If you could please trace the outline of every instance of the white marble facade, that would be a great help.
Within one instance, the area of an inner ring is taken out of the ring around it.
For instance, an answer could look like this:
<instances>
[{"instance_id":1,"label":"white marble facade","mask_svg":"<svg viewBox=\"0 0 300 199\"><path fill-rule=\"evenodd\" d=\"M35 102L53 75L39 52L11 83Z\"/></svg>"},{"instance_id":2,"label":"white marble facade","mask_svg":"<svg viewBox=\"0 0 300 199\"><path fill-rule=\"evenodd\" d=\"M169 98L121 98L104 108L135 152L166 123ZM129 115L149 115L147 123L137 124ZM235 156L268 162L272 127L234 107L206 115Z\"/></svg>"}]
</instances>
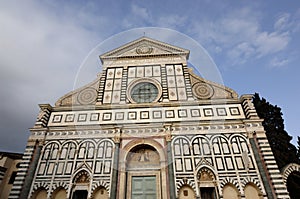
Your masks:
<instances>
[{"instance_id":1,"label":"white marble facade","mask_svg":"<svg viewBox=\"0 0 300 199\"><path fill-rule=\"evenodd\" d=\"M170 199L177 198L183 199L192 198L212 199L257 198L289 198L286 188L275 161L262 126L262 121L257 115L251 100L251 95L238 96L236 92L231 89L202 78L194 74L188 65L189 50L184 49L145 37L143 37L100 56L103 66L103 70L95 81L60 98L54 106L47 104L40 105L41 109L28 141L23 162L12 192L9 198L115 198L121 199L148 198Z\"/></svg>"}]
</instances>

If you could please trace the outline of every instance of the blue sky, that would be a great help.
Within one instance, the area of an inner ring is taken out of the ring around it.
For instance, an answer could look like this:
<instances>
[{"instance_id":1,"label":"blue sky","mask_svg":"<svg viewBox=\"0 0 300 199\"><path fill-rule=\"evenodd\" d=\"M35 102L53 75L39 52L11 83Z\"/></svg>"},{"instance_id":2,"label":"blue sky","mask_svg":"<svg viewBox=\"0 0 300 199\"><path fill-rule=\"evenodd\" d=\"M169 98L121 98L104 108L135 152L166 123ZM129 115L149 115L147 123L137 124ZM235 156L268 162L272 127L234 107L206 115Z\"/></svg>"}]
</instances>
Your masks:
<instances>
[{"instance_id":1,"label":"blue sky","mask_svg":"<svg viewBox=\"0 0 300 199\"><path fill-rule=\"evenodd\" d=\"M273 104L281 107L284 116L286 131L295 138L292 143L296 144L296 137L300 135L299 122L300 109L298 103L300 96L299 88L300 82L299 73L300 55L299 51L300 39L300 2L293 0L278 1L264 0L257 1L235 0L192 0L180 1L174 0L160 1L156 0L96 1L79 1L32 0L22 1L12 0L8 1L0 0L0 90L1 94L0 113L0 150L23 152L29 134L27 129L33 126L39 109L37 104L48 103L53 105L57 99L73 89L80 67L92 49L108 38L123 31L144 27L156 27L172 29L186 35L201 44L216 64L225 85L237 91L239 95L257 92ZM101 69L99 60L85 69L83 83L92 81Z\"/></svg>"}]
</instances>

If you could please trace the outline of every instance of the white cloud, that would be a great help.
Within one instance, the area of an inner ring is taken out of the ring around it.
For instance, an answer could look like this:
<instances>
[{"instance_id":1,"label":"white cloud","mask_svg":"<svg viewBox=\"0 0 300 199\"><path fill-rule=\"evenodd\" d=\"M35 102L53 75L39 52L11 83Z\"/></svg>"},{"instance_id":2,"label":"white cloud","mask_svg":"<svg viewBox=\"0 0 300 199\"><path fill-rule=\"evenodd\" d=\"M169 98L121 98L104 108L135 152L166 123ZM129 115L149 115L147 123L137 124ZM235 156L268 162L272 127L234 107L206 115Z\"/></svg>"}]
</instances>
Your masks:
<instances>
[{"instance_id":1,"label":"white cloud","mask_svg":"<svg viewBox=\"0 0 300 199\"><path fill-rule=\"evenodd\" d=\"M178 15L170 14L172 15L167 15L159 17L158 18L157 23L156 21L157 26L164 27L166 27L176 29L176 28L184 26L187 22L187 17Z\"/></svg>"},{"instance_id":2,"label":"white cloud","mask_svg":"<svg viewBox=\"0 0 300 199\"><path fill-rule=\"evenodd\" d=\"M243 42L241 43L236 45L233 49L229 50L227 54L230 56L233 61L234 64L238 64L245 63L246 60L255 54L255 47L249 43L245 42Z\"/></svg>"},{"instance_id":3,"label":"white cloud","mask_svg":"<svg viewBox=\"0 0 300 199\"><path fill-rule=\"evenodd\" d=\"M290 14L282 14L275 23L274 21L274 29L266 31L261 23L261 15L250 8L246 8L235 11L226 13L225 12L224 17L210 20L205 18L200 21L193 22L191 25L193 34L197 35L201 43L203 43L207 46L212 49L211 52L215 52L215 46L219 46L225 52L227 52L228 58L233 65L247 62L249 58L256 59L282 51L286 49L291 39L291 36L287 30L290 23Z\"/></svg>"},{"instance_id":4,"label":"white cloud","mask_svg":"<svg viewBox=\"0 0 300 199\"><path fill-rule=\"evenodd\" d=\"M288 13L284 13L282 14L278 17L277 21L275 21L274 25L274 29L277 30L284 30L289 26L290 22L290 14Z\"/></svg>"},{"instance_id":5,"label":"white cloud","mask_svg":"<svg viewBox=\"0 0 300 199\"><path fill-rule=\"evenodd\" d=\"M277 57L273 58L270 62L271 69L272 68L281 68L289 63L289 60L287 59L280 59Z\"/></svg>"},{"instance_id":6,"label":"white cloud","mask_svg":"<svg viewBox=\"0 0 300 199\"><path fill-rule=\"evenodd\" d=\"M257 55L259 57L269 54L275 53L285 49L288 44L290 40L289 34L286 32L282 33L274 32L270 33L264 32L262 32L257 34L256 39L252 42L254 43L256 47Z\"/></svg>"},{"instance_id":7,"label":"white cloud","mask_svg":"<svg viewBox=\"0 0 300 199\"><path fill-rule=\"evenodd\" d=\"M37 114L39 103L49 103L53 104L62 95L72 90L75 79L75 75L81 63L88 52L95 44L100 35L96 35L92 30L84 28L84 21L90 21L91 16L79 16L83 20L79 22L77 17L71 15L59 16L45 5L34 1L21 2L12 0L1 3L0 14L0 25L1 29L0 34L0 91L2 99L0 110L1 110L0 131L0 150L8 149L11 144L16 146L15 150L20 152L25 145L27 137L27 129L32 126ZM5 143L6 138L9 140L14 140L14 143ZM89 81L96 77L95 73ZM72 13L79 13L74 10Z\"/></svg>"},{"instance_id":8,"label":"white cloud","mask_svg":"<svg viewBox=\"0 0 300 199\"><path fill-rule=\"evenodd\" d=\"M131 10L133 14L137 17L139 17L145 20L149 20L151 18L149 13L147 9L139 6L135 4L132 4L131 6Z\"/></svg>"},{"instance_id":9,"label":"white cloud","mask_svg":"<svg viewBox=\"0 0 300 199\"><path fill-rule=\"evenodd\" d=\"M145 26L145 24L151 24L151 17L150 13L146 8L142 7L141 7L135 4L131 4L130 7L130 12L125 16L124 17L122 22L122 26L128 29L131 28L143 26Z\"/></svg>"}]
</instances>

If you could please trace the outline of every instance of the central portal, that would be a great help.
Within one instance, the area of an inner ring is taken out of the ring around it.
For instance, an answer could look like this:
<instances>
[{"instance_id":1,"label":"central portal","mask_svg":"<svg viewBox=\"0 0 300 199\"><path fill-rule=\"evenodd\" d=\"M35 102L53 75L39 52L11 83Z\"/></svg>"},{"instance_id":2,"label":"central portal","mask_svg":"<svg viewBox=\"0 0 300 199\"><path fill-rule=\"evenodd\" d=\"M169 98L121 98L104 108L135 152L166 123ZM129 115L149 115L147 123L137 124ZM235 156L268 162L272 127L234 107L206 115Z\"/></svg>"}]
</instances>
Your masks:
<instances>
[{"instance_id":1,"label":"central portal","mask_svg":"<svg viewBox=\"0 0 300 199\"><path fill-rule=\"evenodd\" d=\"M153 147L148 145L143 144L135 147L130 151L127 157L127 195L126 193L128 199L161 199L161 184L160 179L161 173L160 162L160 158L158 153Z\"/></svg>"},{"instance_id":2,"label":"central portal","mask_svg":"<svg viewBox=\"0 0 300 199\"><path fill-rule=\"evenodd\" d=\"M131 198L134 199L155 199L157 198L156 193L156 176L132 176L132 189Z\"/></svg>"}]
</instances>

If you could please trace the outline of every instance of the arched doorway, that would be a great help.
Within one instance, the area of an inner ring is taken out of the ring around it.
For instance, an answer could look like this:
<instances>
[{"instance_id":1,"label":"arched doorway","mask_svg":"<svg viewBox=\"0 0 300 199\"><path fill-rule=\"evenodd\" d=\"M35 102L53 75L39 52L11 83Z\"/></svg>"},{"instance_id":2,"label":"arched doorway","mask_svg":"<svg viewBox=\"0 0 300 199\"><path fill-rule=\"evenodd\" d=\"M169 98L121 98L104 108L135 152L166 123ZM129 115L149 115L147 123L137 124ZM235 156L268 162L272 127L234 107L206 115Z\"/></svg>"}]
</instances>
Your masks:
<instances>
[{"instance_id":1,"label":"arched doorway","mask_svg":"<svg viewBox=\"0 0 300 199\"><path fill-rule=\"evenodd\" d=\"M73 180L72 199L87 199L88 197L88 193L90 181L90 176L88 172L84 170L78 172L74 178Z\"/></svg>"},{"instance_id":2,"label":"arched doorway","mask_svg":"<svg viewBox=\"0 0 300 199\"><path fill-rule=\"evenodd\" d=\"M157 198L161 198L161 187L160 176L161 176L160 158L159 154L154 147L145 144L141 144L131 149L127 156L127 165L126 169L127 173L127 195L126 193L128 199L146 199L151 198L155 199Z\"/></svg>"},{"instance_id":3,"label":"arched doorway","mask_svg":"<svg viewBox=\"0 0 300 199\"><path fill-rule=\"evenodd\" d=\"M213 172L209 169L204 167L205 168L202 168L198 171L197 178L200 191L201 199L218 199L215 176Z\"/></svg>"},{"instance_id":4,"label":"arched doorway","mask_svg":"<svg viewBox=\"0 0 300 199\"><path fill-rule=\"evenodd\" d=\"M287 189L289 193L291 199L299 199L300 197L300 172L298 171L295 171L291 172L287 179Z\"/></svg>"}]
</instances>

